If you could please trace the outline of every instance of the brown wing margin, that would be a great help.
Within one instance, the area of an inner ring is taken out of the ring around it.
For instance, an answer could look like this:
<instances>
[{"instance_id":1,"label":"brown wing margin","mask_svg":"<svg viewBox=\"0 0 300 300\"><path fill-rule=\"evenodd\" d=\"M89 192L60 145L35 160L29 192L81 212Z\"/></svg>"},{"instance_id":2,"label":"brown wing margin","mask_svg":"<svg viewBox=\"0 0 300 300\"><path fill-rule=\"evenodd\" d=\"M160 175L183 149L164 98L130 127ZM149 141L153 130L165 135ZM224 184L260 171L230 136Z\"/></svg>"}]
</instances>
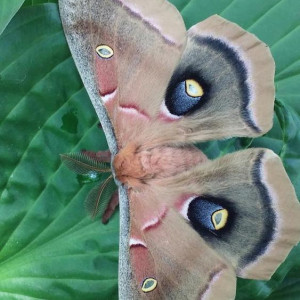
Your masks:
<instances>
[{"instance_id":1,"label":"brown wing margin","mask_svg":"<svg viewBox=\"0 0 300 300\"><path fill-rule=\"evenodd\" d=\"M260 175L261 183L265 188L272 202L272 206L275 212L277 221L276 229L274 233L274 238L267 249L264 254L257 258L240 270L239 276L249 278L269 279L273 273L275 268L284 260L290 251L291 247L298 243L300 239L300 206L293 187L285 171L280 158L271 151L266 151L265 150L260 162Z\"/></svg>"}]
</instances>

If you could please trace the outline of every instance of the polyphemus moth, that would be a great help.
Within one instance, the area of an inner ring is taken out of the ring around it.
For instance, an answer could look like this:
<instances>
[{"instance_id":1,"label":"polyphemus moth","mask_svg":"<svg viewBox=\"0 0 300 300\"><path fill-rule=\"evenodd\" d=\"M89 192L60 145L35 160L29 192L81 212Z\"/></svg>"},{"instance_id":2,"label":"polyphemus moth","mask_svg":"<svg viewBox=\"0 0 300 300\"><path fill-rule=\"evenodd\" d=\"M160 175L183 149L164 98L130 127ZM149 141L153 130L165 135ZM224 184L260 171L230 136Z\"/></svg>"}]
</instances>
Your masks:
<instances>
[{"instance_id":1,"label":"polyphemus moth","mask_svg":"<svg viewBox=\"0 0 300 300\"><path fill-rule=\"evenodd\" d=\"M82 153L80 169L77 156L71 164L80 174L94 168L95 172L108 171L106 163L112 161L111 170L119 188L120 228L119 299L231 299L235 297L236 277L259 279L268 279L300 238L300 207L293 187L278 156L268 149L249 149L230 154L212 161L191 144L196 142L233 137L258 137L271 128L274 100L274 64L269 48L256 37L235 24L215 15L195 25L187 31L179 12L166 0L59 0L60 12L66 37L77 67L106 134L111 154L103 153L93 157L90 153ZM118 201L114 195L106 213L108 218ZM97 195L101 194L106 187L101 186ZM65 156L65 161L71 161L70 156Z\"/></svg>"}]
</instances>

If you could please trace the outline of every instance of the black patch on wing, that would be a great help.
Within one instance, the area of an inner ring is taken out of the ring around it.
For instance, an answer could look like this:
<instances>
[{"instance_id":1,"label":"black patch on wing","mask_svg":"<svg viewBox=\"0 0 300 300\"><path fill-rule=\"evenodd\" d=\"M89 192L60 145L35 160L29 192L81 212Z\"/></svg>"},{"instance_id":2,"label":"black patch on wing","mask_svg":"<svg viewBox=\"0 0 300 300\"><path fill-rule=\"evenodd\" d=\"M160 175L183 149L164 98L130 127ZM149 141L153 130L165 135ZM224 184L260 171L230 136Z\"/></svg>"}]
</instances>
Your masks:
<instances>
[{"instance_id":1,"label":"black patch on wing","mask_svg":"<svg viewBox=\"0 0 300 300\"><path fill-rule=\"evenodd\" d=\"M193 70L193 66L189 66L191 67L183 72L175 72L172 77L166 92L165 101L166 106L171 114L178 116L188 115L197 110L201 108L202 105L208 101L209 97L210 83L204 80L200 73L197 69ZM185 80L192 79L198 82L202 87L204 91L204 95L200 97L192 97L187 94L185 90Z\"/></svg>"},{"instance_id":2,"label":"black patch on wing","mask_svg":"<svg viewBox=\"0 0 300 300\"><path fill-rule=\"evenodd\" d=\"M197 49L193 48L184 58L184 62L179 63L169 83L165 97L165 103L170 113L179 116L191 114L202 108L210 104L211 98L218 93L223 92L225 96L220 101L228 101L230 96L234 93L238 93L238 97L241 102L241 115L246 124L251 128L257 132L261 131L251 118L250 111L248 108L250 100L250 87L247 81L249 76L247 68L237 51L221 40L211 37L204 37L196 36L191 39L197 44ZM199 99L190 103L190 99L179 88L181 83L187 79L193 79L199 82L204 88L204 95ZM212 60L211 65L214 62L212 54L222 57L226 62L227 66L230 65L234 76L231 78L222 78L222 80L216 79L222 71L223 66L216 62L213 68L209 68L206 64L208 60ZM234 80L234 84L238 86L238 91L232 91L230 94L230 80ZM222 105L214 104L221 109ZM222 90L222 83L226 91ZM227 88L223 83L226 82ZM229 90L228 94L226 90Z\"/></svg>"},{"instance_id":3,"label":"black patch on wing","mask_svg":"<svg viewBox=\"0 0 300 300\"><path fill-rule=\"evenodd\" d=\"M275 213L272 207L272 200L269 193L267 188L262 181L261 170L262 160L264 153L263 150L258 156L254 164L252 172L253 179L258 189L262 199L263 205L265 209L265 226L263 231L261 234L259 242L256 244L251 253L250 253L244 257L244 261L249 263L255 260L259 256L263 254L266 250L266 249L269 244L274 238L275 231L277 223Z\"/></svg>"},{"instance_id":4,"label":"black patch on wing","mask_svg":"<svg viewBox=\"0 0 300 300\"><path fill-rule=\"evenodd\" d=\"M235 214L234 207L224 198L218 198L211 196L207 195L203 195L196 198L192 200L189 206L187 215L194 229L202 235L200 236L205 236L209 238L211 236L222 236L226 232L230 232L234 223L236 212ZM219 230L215 230L212 221L212 216L215 211L221 210L222 209L227 209L228 213L228 218L225 226Z\"/></svg>"}]
</instances>

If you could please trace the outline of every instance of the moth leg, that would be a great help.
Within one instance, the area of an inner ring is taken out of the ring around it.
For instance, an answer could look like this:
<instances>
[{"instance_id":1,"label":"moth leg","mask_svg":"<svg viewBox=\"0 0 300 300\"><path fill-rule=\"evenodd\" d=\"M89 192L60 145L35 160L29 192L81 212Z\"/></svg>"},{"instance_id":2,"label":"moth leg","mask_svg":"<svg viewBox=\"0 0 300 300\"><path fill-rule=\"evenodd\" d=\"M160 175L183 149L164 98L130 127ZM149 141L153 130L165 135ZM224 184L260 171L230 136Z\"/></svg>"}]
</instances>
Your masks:
<instances>
[{"instance_id":1,"label":"moth leg","mask_svg":"<svg viewBox=\"0 0 300 300\"><path fill-rule=\"evenodd\" d=\"M97 152L86 150L81 150L81 152L92 159L96 160L100 162L111 162L111 154L109 150L103 151L97 151Z\"/></svg>"},{"instance_id":2,"label":"moth leg","mask_svg":"<svg viewBox=\"0 0 300 300\"><path fill-rule=\"evenodd\" d=\"M119 198L118 191L115 191L112 195L110 200L104 213L103 212L102 221L103 224L107 224L109 220L113 214L116 208L119 204Z\"/></svg>"}]
</instances>

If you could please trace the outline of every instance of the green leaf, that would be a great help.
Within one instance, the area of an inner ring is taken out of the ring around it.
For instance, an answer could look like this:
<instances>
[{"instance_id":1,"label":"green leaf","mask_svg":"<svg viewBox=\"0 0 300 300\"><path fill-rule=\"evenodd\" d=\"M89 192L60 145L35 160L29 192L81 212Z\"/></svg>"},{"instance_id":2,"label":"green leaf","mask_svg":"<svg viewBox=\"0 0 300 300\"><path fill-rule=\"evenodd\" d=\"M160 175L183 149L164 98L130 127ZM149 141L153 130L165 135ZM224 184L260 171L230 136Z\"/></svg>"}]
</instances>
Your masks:
<instances>
[{"instance_id":1,"label":"green leaf","mask_svg":"<svg viewBox=\"0 0 300 300\"><path fill-rule=\"evenodd\" d=\"M1 0L0 5L0 36L10 21L19 9L23 3L25 1L23 0Z\"/></svg>"},{"instance_id":2,"label":"green leaf","mask_svg":"<svg viewBox=\"0 0 300 300\"><path fill-rule=\"evenodd\" d=\"M57 7L56 1L27 0L0 37L0 138L1 142L0 153L1 176L0 181L0 299L63 299L117 299L118 229L118 214L105 226L98 220L92 221L86 214L83 207L91 186L80 184L75 175L60 165L59 154L87 149L95 151L108 149L103 132L97 128L98 121L76 70L65 40ZM280 155L299 196L300 192L300 136L299 132L300 124L299 80L300 72L300 20L299 16L300 4L299 0L189 0L171 0L181 12L188 27L213 14L217 13L256 34L270 46L276 62L276 111L273 128L269 133L257 139L237 138L200 144L200 148L211 158L249 147L269 147ZM269 281L238 280L237 299L296 299L299 294L299 264L300 250L298 245Z\"/></svg>"},{"instance_id":3,"label":"green leaf","mask_svg":"<svg viewBox=\"0 0 300 300\"><path fill-rule=\"evenodd\" d=\"M298 254L297 259L295 256L295 260L297 260L297 264L294 264L294 265L290 270L283 281L282 282L279 288L273 290L272 294L266 299L275 300L283 300L281 299L297 300L299 299L300 291L300 279L299 277L300 271L299 256Z\"/></svg>"},{"instance_id":4,"label":"green leaf","mask_svg":"<svg viewBox=\"0 0 300 300\"><path fill-rule=\"evenodd\" d=\"M59 154L66 152L75 152L85 148L93 150L106 150L107 146L103 132L98 127L93 109L83 88L67 46L62 29L57 7L54 3L22 8L0 38L0 51L3 59L0 60L0 99L1 103L0 120L0 136L1 140L0 155L1 168L0 187L0 236L0 299L97 299L100 293L104 299L117 299L118 233L118 216L114 216L108 226L103 226L99 220L92 221L87 215L84 209L84 200L90 190L89 186L80 187L76 178L69 170L61 165ZM68 126L65 116L72 114L77 126Z\"/></svg>"},{"instance_id":5,"label":"green leaf","mask_svg":"<svg viewBox=\"0 0 300 300\"><path fill-rule=\"evenodd\" d=\"M25 0L23 5L24 7L27 6L32 6L40 4L49 3L58 3L58 0Z\"/></svg>"}]
</instances>

